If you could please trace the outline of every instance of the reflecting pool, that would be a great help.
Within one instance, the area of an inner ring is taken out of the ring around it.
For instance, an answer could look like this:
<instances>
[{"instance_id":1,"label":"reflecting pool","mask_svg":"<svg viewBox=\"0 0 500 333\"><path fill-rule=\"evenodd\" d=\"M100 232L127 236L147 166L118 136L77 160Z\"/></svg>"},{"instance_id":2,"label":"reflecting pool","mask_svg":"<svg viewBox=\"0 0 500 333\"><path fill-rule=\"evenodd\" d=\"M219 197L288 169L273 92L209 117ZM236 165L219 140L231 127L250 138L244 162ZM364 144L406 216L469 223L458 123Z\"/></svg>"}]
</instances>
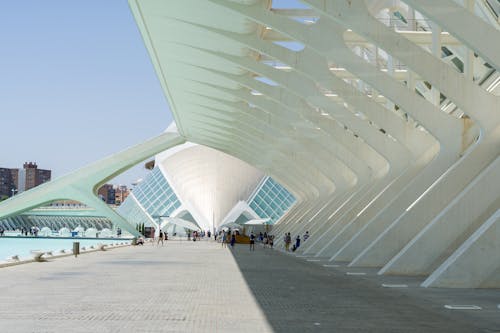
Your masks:
<instances>
[{"instance_id":1,"label":"reflecting pool","mask_svg":"<svg viewBox=\"0 0 500 333\"><path fill-rule=\"evenodd\" d=\"M32 258L31 250L50 251L57 252L63 249L66 250L71 250L73 247L73 242L77 241L80 242L80 249L84 247L88 248L93 245L102 244L109 244L130 241L127 239L106 239L96 238L92 239L72 238L28 237L0 237L0 262L4 261L14 255L18 255L20 259L28 259Z\"/></svg>"}]
</instances>

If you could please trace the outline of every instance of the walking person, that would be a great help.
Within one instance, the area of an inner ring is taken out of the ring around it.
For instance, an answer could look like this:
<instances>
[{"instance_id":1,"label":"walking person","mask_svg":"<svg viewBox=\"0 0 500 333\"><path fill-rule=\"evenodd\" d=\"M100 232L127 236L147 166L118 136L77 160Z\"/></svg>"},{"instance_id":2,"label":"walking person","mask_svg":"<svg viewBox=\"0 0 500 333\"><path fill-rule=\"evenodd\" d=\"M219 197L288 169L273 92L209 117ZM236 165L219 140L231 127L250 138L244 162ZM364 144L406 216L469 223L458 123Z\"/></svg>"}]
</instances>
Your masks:
<instances>
[{"instance_id":1,"label":"walking person","mask_svg":"<svg viewBox=\"0 0 500 333\"><path fill-rule=\"evenodd\" d=\"M287 233L285 236L285 248L288 253L290 251L291 237L290 233Z\"/></svg>"},{"instance_id":2,"label":"walking person","mask_svg":"<svg viewBox=\"0 0 500 333\"><path fill-rule=\"evenodd\" d=\"M222 234L222 239L221 246L223 247L227 247L227 235L224 231Z\"/></svg>"},{"instance_id":3,"label":"walking person","mask_svg":"<svg viewBox=\"0 0 500 333\"><path fill-rule=\"evenodd\" d=\"M233 249L236 241L236 239L234 231L231 236L231 239L230 244Z\"/></svg>"},{"instance_id":4,"label":"walking person","mask_svg":"<svg viewBox=\"0 0 500 333\"><path fill-rule=\"evenodd\" d=\"M297 235L295 245L295 249L298 249L300 245L301 242L300 235Z\"/></svg>"},{"instance_id":5,"label":"walking person","mask_svg":"<svg viewBox=\"0 0 500 333\"><path fill-rule=\"evenodd\" d=\"M160 243L161 242L163 247L164 243L164 234L162 230L160 230L158 239L157 244L158 247Z\"/></svg>"},{"instance_id":6,"label":"walking person","mask_svg":"<svg viewBox=\"0 0 500 333\"><path fill-rule=\"evenodd\" d=\"M250 236L250 251L255 251L255 236L253 232L252 232Z\"/></svg>"}]
</instances>

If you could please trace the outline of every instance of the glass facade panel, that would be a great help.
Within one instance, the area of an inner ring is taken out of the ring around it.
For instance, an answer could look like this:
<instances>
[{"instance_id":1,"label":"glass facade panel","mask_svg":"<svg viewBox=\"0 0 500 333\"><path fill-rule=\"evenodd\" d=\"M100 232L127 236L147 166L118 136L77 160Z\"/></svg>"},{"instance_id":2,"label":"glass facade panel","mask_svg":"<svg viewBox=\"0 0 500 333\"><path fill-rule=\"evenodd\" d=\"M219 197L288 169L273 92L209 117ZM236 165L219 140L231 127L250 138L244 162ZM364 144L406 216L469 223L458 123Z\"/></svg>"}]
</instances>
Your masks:
<instances>
[{"instance_id":1,"label":"glass facade panel","mask_svg":"<svg viewBox=\"0 0 500 333\"><path fill-rule=\"evenodd\" d=\"M148 217L137 203L132 197L135 194L131 194L117 210L119 214L123 216L129 223L135 226L144 223L145 226L152 226L152 225Z\"/></svg>"},{"instance_id":2,"label":"glass facade panel","mask_svg":"<svg viewBox=\"0 0 500 333\"><path fill-rule=\"evenodd\" d=\"M268 177L263 183L260 188L251 200L250 199L249 206L262 218L270 218L270 223L273 224L279 220L290 207L294 204L296 200L293 195L282 186L270 177Z\"/></svg>"},{"instance_id":3,"label":"glass facade panel","mask_svg":"<svg viewBox=\"0 0 500 333\"><path fill-rule=\"evenodd\" d=\"M133 190L133 194L137 200L147 213L154 219L160 216L168 216L181 206L181 202L177 197L158 167L155 167L142 183L137 185ZM138 204L134 202L132 198L127 198L123 204L118 209L119 213L131 221L135 219L142 221L134 223L149 223L149 220L142 210L141 211L144 216L142 216L130 207ZM143 219L146 217L147 222ZM132 203L128 203L128 201L132 201Z\"/></svg>"}]
</instances>

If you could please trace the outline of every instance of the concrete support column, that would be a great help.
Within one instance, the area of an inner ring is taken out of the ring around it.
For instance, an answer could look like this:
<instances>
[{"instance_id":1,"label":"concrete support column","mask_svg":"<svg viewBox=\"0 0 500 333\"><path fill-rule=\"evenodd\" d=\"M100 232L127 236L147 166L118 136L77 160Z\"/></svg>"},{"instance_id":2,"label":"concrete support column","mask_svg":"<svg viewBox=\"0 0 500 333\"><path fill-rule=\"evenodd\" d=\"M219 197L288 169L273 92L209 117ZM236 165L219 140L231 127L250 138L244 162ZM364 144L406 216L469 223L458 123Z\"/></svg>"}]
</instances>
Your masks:
<instances>
[{"instance_id":1,"label":"concrete support column","mask_svg":"<svg viewBox=\"0 0 500 333\"><path fill-rule=\"evenodd\" d=\"M395 256L381 269L380 273L395 274L413 274L417 275L430 274L444 259L443 254L451 253L481 225L500 207L500 195L497 186L500 181L500 158L498 158L477 177L432 221L426 226ZM482 261L486 258L477 258L478 261Z\"/></svg>"},{"instance_id":2,"label":"concrete support column","mask_svg":"<svg viewBox=\"0 0 500 333\"><path fill-rule=\"evenodd\" d=\"M465 76L469 81L473 81L474 67L474 52L469 47L465 46L464 45L465 51L464 68L464 72ZM464 0L464 5L466 9L472 13L474 9L475 0Z\"/></svg>"},{"instance_id":3,"label":"concrete support column","mask_svg":"<svg viewBox=\"0 0 500 333\"><path fill-rule=\"evenodd\" d=\"M434 23L431 23L432 33L432 39L431 50L433 55L440 59L442 51L441 50L442 45L441 41L441 37L442 29ZM433 85L432 84L431 93L431 101L434 105L439 106L440 104L440 91Z\"/></svg>"},{"instance_id":4,"label":"concrete support column","mask_svg":"<svg viewBox=\"0 0 500 333\"><path fill-rule=\"evenodd\" d=\"M499 268L497 264L492 264L500 261L500 227L500 210L498 210L479 228L439 267L423 282L421 286L426 287L444 287L467 288L491 287L498 288L500 285L500 280L497 273Z\"/></svg>"},{"instance_id":5,"label":"concrete support column","mask_svg":"<svg viewBox=\"0 0 500 333\"><path fill-rule=\"evenodd\" d=\"M369 207L365 207L339 236L337 251L334 251L331 260L350 262L366 247L368 242L363 242L362 237L363 232L381 213L392 205L401 193L402 190L417 176L421 173L424 165L420 164L410 168L402 175L391 182L389 186L381 191L373 202L371 202ZM380 227L376 232L381 232L384 227ZM371 236L375 237L375 233Z\"/></svg>"}]
</instances>

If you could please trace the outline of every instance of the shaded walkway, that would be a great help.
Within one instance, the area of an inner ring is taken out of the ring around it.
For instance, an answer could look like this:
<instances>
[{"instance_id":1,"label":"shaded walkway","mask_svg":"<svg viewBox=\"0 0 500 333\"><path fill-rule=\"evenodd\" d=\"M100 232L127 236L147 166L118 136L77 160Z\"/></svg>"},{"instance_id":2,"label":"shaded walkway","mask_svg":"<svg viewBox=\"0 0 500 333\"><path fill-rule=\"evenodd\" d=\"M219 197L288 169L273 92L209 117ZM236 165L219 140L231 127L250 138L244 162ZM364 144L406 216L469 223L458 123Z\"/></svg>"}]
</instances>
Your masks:
<instances>
[{"instance_id":1,"label":"shaded walkway","mask_svg":"<svg viewBox=\"0 0 500 333\"><path fill-rule=\"evenodd\" d=\"M255 252L250 252L247 246L236 246L233 254L248 284L275 331L280 332L306 332L310 331L333 332L490 332L500 330L500 311L494 306L484 319L479 313L459 312L445 309L441 300L451 301L460 290L426 289L418 288L398 289L382 288L380 281L381 277L373 276L346 275L346 271L351 269L324 267L325 261L312 261L279 252L257 247ZM423 292L433 294L437 292L442 297L438 300L416 296ZM498 300L499 290L489 291L483 292L496 294Z\"/></svg>"}]
</instances>

